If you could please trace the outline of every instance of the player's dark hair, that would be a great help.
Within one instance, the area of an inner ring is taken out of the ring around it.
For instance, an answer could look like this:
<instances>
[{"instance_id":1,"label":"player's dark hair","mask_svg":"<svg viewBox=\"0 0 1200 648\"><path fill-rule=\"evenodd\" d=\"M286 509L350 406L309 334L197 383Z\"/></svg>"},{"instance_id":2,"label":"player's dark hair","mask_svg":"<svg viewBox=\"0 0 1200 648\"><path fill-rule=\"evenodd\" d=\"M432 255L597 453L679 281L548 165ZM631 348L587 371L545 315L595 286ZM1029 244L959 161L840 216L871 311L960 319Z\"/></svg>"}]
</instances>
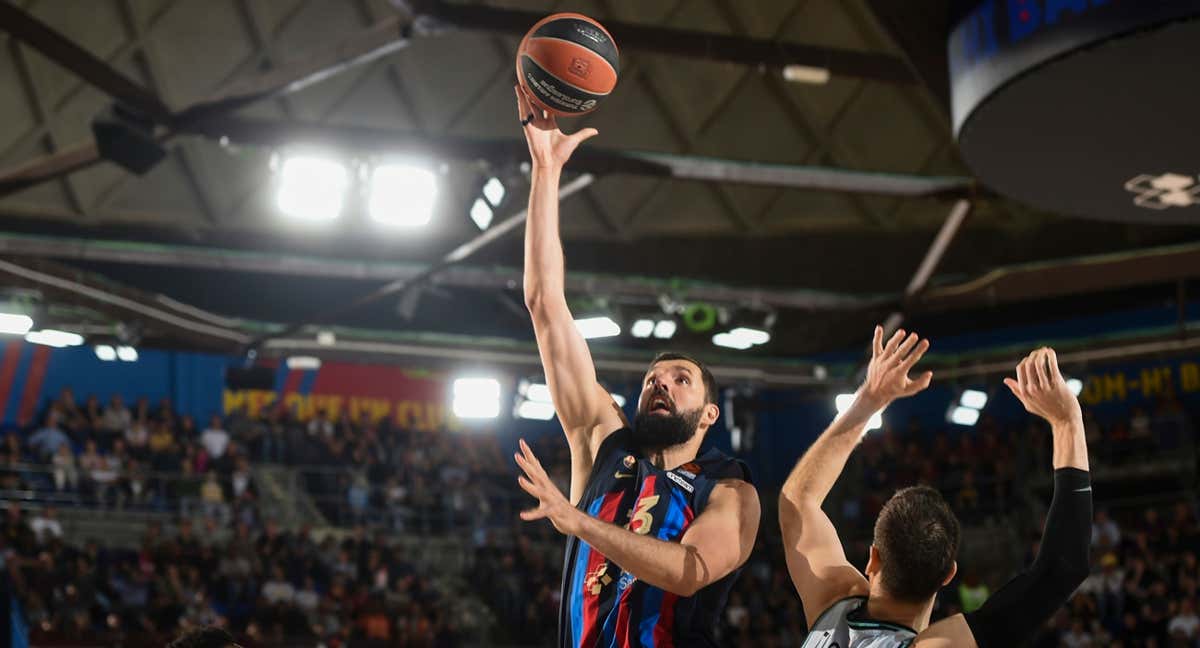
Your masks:
<instances>
[{"instance_id":1,"label":"player's dark hair","mask_svg":"<svg viewBox=\"0 0 1200 648\"><path fill-rule=\"evenodd\" d=\"M682 353L669 351L660 353L654 358L650 365L651 368L655 365L661 362L675 360L681 360L689 362L696 365L700 370L705 390L705 397L706 403L717 404L717 388L715 379L712 373L704 363L689 355Z\"/></svg>"},{"instance_id":2,"label":"player's dark hair","mask_svg":"<svg viewBox=\"0 0 1200 648\"><path fill-rule=\"evenodd\" d=\"M224 629L213 627L203 627L190 630L173 641L165 648L229 648L237 645L232 635Z\"/></svg>"},{"instance_id":3,"label":"player's dark hair","mask_svg":"<svg viewBox=\"0 0 1200 648\"><path fill-rule=\"evenodd\" d=\"M923 602L936 594L953 567L960 538L959 522L939 492L927 486L917 486L897 491L882 508L874 527L874 545L880 557L882 586L891 596L906 602Z\"/></svg>"}]
</instances>

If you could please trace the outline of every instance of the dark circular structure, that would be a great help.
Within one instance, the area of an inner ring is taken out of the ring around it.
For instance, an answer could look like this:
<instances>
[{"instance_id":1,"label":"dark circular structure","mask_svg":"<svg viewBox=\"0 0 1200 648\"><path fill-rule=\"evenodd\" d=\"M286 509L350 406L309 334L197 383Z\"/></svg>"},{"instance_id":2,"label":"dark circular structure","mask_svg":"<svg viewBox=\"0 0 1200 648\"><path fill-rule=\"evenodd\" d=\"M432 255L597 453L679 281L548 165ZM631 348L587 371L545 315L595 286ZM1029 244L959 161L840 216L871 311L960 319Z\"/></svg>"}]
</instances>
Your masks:
<instances>
[{"instance_id":1,"label":"dark circular structure","mask_svg":"<svg viewBox=\"0 0 1200 648\"><path fill-rule=\"evenodd\" d=\"M1036 0L981 0L959 17L948 41L954 126L964 157L981 180L999 192L1038 208L1084 217L1128 222L1200 224L1200 9L1200 1Z\"/></svg>"}]
</instances>

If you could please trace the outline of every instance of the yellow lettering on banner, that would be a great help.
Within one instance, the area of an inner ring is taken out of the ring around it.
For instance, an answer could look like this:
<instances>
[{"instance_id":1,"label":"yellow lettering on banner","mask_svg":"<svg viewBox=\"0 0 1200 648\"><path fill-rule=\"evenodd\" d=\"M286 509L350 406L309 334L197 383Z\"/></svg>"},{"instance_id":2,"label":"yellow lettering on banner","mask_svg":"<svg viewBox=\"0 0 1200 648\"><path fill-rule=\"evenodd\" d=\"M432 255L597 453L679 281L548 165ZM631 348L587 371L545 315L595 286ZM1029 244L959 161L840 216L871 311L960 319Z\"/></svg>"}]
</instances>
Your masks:
<instances>
[{"instance_id":1,"label":"yellow lettering on banner","mask_svg":"<svg viewBox=\"0 0 1200 648\"><path fill-rule=\"evenodd\" d=\"M1107 401L1116 399L1123 400L1127 399L1127 387L1125 373L1116 373L1114 374L1106 374L1103 378L1103 400Z\"/></svg>"},{"instance_id":2,"label":"yellow lettering on banner","mask_svg":"<svg viewBox=\"0 0 1200 648\"><path fill-rule=\"evenodd\" d=\"M1181 388L1182 392L1191 392L1200 391L1200 364L1190 362L1180 364L1179 368Z\"/></svg>"},{"instance_id":3,"label":"yellow lettering on banner","mask_svg":"<svg viewBox=\"0 0 1200 648\"><path fill-rule=\"evenodd\" d=\"M284 400L284 405L287 410L292 413L298 418L305 421L309 416L308 410L310 409L307 404L309 399L305 396L296 392L292 392L285 395Z\"/></svg>"},{"instance_id":4,"label":"yellow lettering on banner","mask_svg":"<svg viewBox=\"0 0 1200 648\"><path fill-rule=\"evenodd\" d=\"M1143 395L1147 397L1164 392L1170 382L1171 374L1171 370L1168 366L1152 369L1143 369L1141 373L1141 380L1140 384Z\"/></svg>"},{"instance_id":5,"label":"yellow lettering on banner","mask_svg":"<svg viewBox=\"0 0 1200 648\"><path fill-rule=\"evenodd\" d=\"M246 393L243 391L237 391L225 390L223 396L223 405L224 413L228 414L240 407L244 407L246 403Z\"/></svg>"},{"instance_id":6,"label":"yellow lettering on banner","mask_svg":"<svg viewBox=\"0 0 1200 648\"><path fill-rule=\"evenodd\" d=\"M249 390L247 396L248 405L247 410L248 415L252 417L257 417L264 408L270 406L274 401L276 396L273 391L263 390Z\"/></svg>"},{"instance_id":7,"label":"yellow lettering on banner","mask_svg":"<svg viewBox=\"0 0 1200 648\"><path fill-rule=\"evenodd\" d=\"M1084 388L1080 396L1082 402L1088 405L1096 405L1103 401L1103 385L1101 380L1095 376L1089 376L1084 379Z\"/></svg>"},{"instance_id":8,"label":"yellow lettering on banner","mask_svg":"<svg viewBox=\"0 0 1200 648\"><path fill-rule=\"evenodd\" d=\"M388 415L391 409L391 404L388 400L382 399L372 399L370 410L371 421L374 423L379 421Z\"/></svg>"}]
</instances>

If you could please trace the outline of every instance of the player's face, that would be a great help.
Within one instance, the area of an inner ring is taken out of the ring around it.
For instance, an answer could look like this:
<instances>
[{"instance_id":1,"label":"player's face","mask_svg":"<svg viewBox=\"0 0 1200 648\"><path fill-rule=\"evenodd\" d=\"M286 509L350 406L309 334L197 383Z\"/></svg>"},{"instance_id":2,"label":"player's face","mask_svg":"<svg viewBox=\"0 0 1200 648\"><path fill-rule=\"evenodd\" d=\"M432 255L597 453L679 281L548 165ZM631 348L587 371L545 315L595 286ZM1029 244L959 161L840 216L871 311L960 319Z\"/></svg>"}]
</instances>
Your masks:
<instances>
[{"instance_id":1,"label":"player's face","mask_svg":"<svg viewBox=\"0 0 1200 648\"><path fill-rule=\"evenodd\" d=\"M703 383L698 366L686 361L665 361L655 365L646 375L633 430L635 441L643 451L654 452L685 443L695 435L704 416L706 407Z\"/></svg>"}]
</instances>

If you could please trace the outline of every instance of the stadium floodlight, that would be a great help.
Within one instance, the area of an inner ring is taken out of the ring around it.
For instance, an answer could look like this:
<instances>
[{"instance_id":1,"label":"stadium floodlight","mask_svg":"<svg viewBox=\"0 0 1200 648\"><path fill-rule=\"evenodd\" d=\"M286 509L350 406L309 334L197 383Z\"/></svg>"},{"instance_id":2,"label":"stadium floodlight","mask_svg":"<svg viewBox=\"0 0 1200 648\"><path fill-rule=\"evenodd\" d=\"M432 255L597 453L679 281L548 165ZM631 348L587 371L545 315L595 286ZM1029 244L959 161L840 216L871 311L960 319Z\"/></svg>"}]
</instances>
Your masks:
<instances>
[{"instance_id":1,"label":"stadium floodlight","mask_svg":"<svg viewBox=\"0 0 1200 648\"><path fill-rule=\"evenodd\" d=\"M731 333L726 332L715 334L712 338L712 343L718 346L740 350L748 349L755 345L742 338L735 336Z\"/></svg>"},{"instance_id":2,"label":"stadium floodlight","mask_svg":"<svg viewBox=\"0 0 1200 648\"><path fill-rule=\"evenodd\" d=\"M482 191L483 195L492 206L499 206L503 200L506 194L506 190L504 184L496 177L491 177L484 185Z\"/></svg>"},{"instance_id":3,"label":"stadium floodlight","mask_svg":"<svg viewBox=\"0 0 1200 648\"><path fill-rule=\"evenodd\" d=\"M627 401L625 397L619 394L615 393L611 393L610 395L614 401L618 406L623 408L626 405Z\"/></svg>"},{"instance_id":4,"label":"stadium floodlight","mask_svg":"<svg viewBox=\"0 0 1200 648\"><path fill-rule=\"evenodd\" d=\"M293 218L312 221L332 221L340 215L350 181L350 170L342 163L333 159L307 155L288 156L280 166L277 201L280 211Z\"/></svg>"},{"instance_id":5,"label":"stadium floodlight","mask_svg":"<svg viewBox=\"0 0 1200 648\"><path fill-rule=\"evenodd\" d=\"M630 330L631 335L636 338L649 338L655 330L655 322L648 319L640 319L635 321Z\"/></svg>"},{"instance_id":6,"label":"stadium floodlight","mask_svg":"<svg viewBox=\"0 0 1200 648\"><path fill-rule=\"evenodd\" d=\"M713 336L713 343L719 346L741 350L749 349L754 346L767 343L770 339L769 332L759 329L744 327L738 327L726 333L719 333Z\"/></svg>"},{"instance_id":7,"label":"stadium floodlight","mask_svg":"<svg viewBox=\"0 0 1200 648\"><path fill-rule=\"evenodd\" d=\"M59 348L83 345L84 339L80 334L51 329L44 329L39 331L31 331L25 335L25 341L32 343Z\"/></svg>"},{"instance_id":8,"label":"stadium floodlight","mask_svg":"<svg viewBox=\"0 0 1200 648\"><path fill-rule=\"evenodd\" d=\"M615 336L620 334L621 330L619 325L609 317L603 316L575 320L575 324L580 333L585 339L589 339Z\"/></svg>"},{"instance_id":9,"label":"stadium floodlight","mask_svg":"<svg viewBox=\"0 0 1200 648\"><path fill-rule=\"evenodd\" d=\"M438 191L437 178L432 170L418 165L417 164L383 164L375 167L372 172L368 202L368 212L374 221L385 224L408 227L423 226L431 221Z\"/></svg>"},{"instance_id":10,"label":"stadium floodlight","mask_svg":"<svg viewBox=\"0 0 1200 648\"><path fill-rule=\"evenodd\" d=\"M292 356L287 358L286 363L287 369L304 371L309 370L318 370L321 366L321 362L320 358L309 356Z\"/></svg>"},{"instance_id":11,"label":"stadium floodlight","mask_svg":"<svg viewBox=\"0 0 1200 648\"><path fill-rule=\"evenodd\" d=\"M318 345L323 346L334 346L336 343L336 334L332 331L324 330L318 332L316 338Z\"/></svg>"},{"instance_id":12,"label":"stadium floodlight","mask_svg":"<svg viewBox=\"0 0 1200 648\"><path fill-rule=\"evenodd\" d=\"M464 419L493 419L499 417L501 388L499 382L496 378L477 377L456 379L453 384L453 399L452 408L456 417Z\"/></svg>"},{"instance_id":13,"label":"stadium floodlight","mask_svg":"<svg viewBox=\"0 0 1200 648\"><path fill-rule=\"evenodd\" d=\"M117 358L117 353L113 346L107 345L95 345L94 351L98 359L102 361L115 361Z\"/></svg>"},{"instance_id":14,"label":"stadium floodlight","mask_svg":"<svg viewBox=\"0 0 1200 648\"><path fill-rule=\"evenodd\" d=\"M659 320L654 327L653 334L655 338L664 339L669 339L673 337L677 329L677 323L673 320Z\"/></svg>"},{"instance_id":15,"label":"stadium floodlight","mask_svg":"<svg viewBox=\"0 0 1200 648\"><path fill-rule=\"evenodd\" d=\"M552 399L548 385L543 383L527 382L522 382L521 386L519 390L520 395L529 400L536 402L551 403Z\"/></svg>"},{"instance_id":16,"label":"stadium floodlight","mask_svg":"<svg viewBox=\"0 0 1200 648\"><path fill-rule=\"evenodd\" d=\"M550 420L554 418L555 414L555 409L551 403L528 400L523 400L518 405L515 412L516 418L536 420Z\"/></svg>"},{"instance_id":17,"label":"stadium floodlight","mask_svg":"<svg viewBox=\"0 0 1200 648\"><path fill-rule=\"evenodd\" d=\"M983 410L988 400L988 393L978 390L968 389L963 391L960 398L960 405L964 407L976 410Z\"/></svg>"},{"instance_id":18,"label":"stadium floodlight","mask_svg":"<svg viewBox=\"0 0 1200 648\"><path fill-rule=\"evenodd\" d=\"M33 320L29 316L21 314L0 313L0 334L20 335L24 335L30 331L33 325Z\"/></svg>"},{"instance_id":19,"label":"stadium floodlight","mask_svg":"<svg viewBox=\"0 0 1200 648\"><path fill-rule=\"evenodd\" d=\"M115 350L116 355L121 361L128 362L136 362L139 357L137 350L131 346L118 346Z\"/></svg>"},{"instance_id":20,"label":"stadium floodlight","mask_svg":"<svg viewBox=\"0 0 1200 648\"><path fill-rule=\"evenodd\" d=\"M949 422L959 425L968 426L974 426L978 421L980 417L980 410L969 407L961 406L955 406L950 411L948 417Z\"/></svg>"},{"instance_id":21,"label":"stadium floodlight","mask_svg":"<svg viewBox=\"0 0 1200 648\"><path fill-rule=\"evenodd\" d=\"M835 409L840 416L851 407L856 399L856 394L840 394L835 397ZM866 428L867 431L874 430L882 428L882 410L873 414L869 419Z\"/></svg>"},{"instance_id":22,"label":"stadium floodlight","mask_svg":"<svg viewBox=\"0 0 1200 648\"><path fill-rule=\"evenodd\" d=\"M1068 387L1072 394L1077 397L1082 393L1084 385L1080 379L1072 378L1066 381Z\"/></svg>"},{"instance_id":23,"label":"stadium floodlight","mask_svg":"<svg viewBox=\"0 0 1200 648\"><path fill-rule=\"evenodd\" d=\"M477 198L470 209L469 215L472 221L478 226L480 230L486 230L492 221L494 216L493 209L481 198Z\"/></svg>"}]
</instances>

